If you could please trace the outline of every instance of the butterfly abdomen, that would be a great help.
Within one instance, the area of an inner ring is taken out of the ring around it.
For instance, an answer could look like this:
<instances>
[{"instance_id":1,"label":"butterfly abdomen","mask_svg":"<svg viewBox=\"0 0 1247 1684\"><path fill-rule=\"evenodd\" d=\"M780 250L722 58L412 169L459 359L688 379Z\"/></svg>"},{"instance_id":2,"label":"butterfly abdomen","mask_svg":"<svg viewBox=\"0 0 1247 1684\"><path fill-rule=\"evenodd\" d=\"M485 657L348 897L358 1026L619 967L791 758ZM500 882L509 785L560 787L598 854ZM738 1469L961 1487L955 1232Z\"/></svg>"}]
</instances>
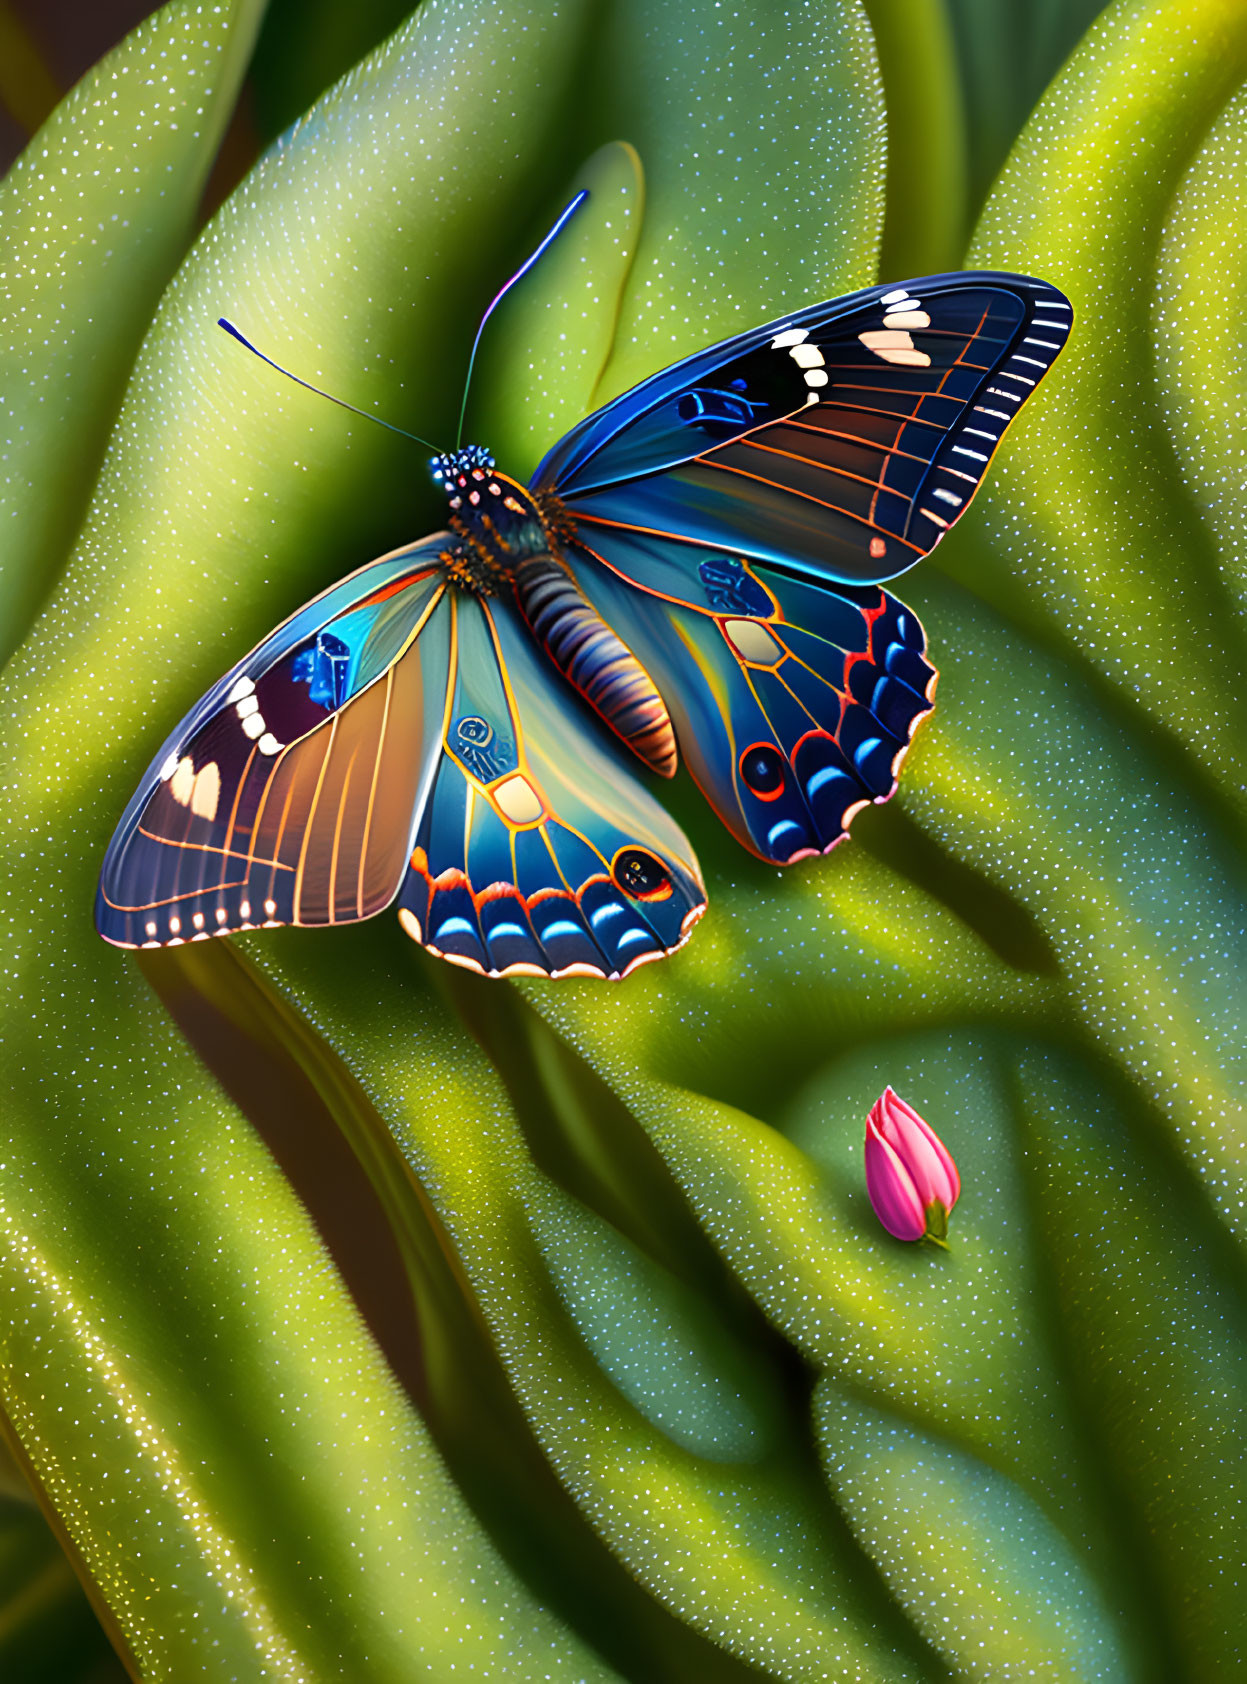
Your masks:
<instances>
[{"instance_id":1,"label":"butterfly abdomen","mask_svg":"<svg viewBox=\"0 0 1247 1684\"><path fill-rule=\"evenodd\" d=\"M517 602L534 633L554 663L610 727L658 774L669 777L675 774L677 759L675 736L668 712L652 680L635 657L585 599L564 565L549 554L526 557L516 565L513 578Z\"/></svg>"}]
</instances>

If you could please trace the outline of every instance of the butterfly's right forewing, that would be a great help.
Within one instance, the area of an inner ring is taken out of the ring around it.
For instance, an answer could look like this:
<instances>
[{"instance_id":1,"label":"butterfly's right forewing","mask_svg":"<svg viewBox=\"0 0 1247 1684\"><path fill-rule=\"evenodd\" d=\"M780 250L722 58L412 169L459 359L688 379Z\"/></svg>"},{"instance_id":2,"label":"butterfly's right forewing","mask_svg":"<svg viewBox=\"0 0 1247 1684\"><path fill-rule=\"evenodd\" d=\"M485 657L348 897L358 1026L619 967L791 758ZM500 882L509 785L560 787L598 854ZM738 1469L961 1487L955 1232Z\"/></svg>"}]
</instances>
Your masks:
<instances>
[{"instance_id":1,"label":"butterfly's right forewing","mask_svg":"<svg viewBox=\"0 0 1247 1684\"><path fill-rule=\"evenodd\" d=\"M403 879L430 759L440 739L440 707L429 727L430 700L445 690L445 671L431 671L422 637L447 593L439 558L446 539L440 535L362 569L296 614L214 686L161 749L121 821L106 856L97 897L96 922L102 936L120 946L158 946L266 924L323 925L365 919L389 904Z\"/></svg>"}]
</instances>

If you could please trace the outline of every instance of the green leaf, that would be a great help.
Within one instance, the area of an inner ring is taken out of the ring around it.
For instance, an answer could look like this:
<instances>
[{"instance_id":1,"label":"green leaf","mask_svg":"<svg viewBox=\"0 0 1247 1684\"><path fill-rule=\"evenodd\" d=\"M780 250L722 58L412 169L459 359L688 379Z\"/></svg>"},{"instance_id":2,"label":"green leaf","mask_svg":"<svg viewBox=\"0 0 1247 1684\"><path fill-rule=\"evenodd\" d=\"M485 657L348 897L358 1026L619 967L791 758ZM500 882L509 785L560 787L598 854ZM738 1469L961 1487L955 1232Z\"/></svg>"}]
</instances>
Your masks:
<instances>
[{"instance_id":1,"label":"green leaf","mask_svg":"<svg viewBox=\"0 0 1247 1684\"><path fill-rule=\"evenodd\" d=\"M1216 119L1177 190L1158 255L1155 336L1156 375L1184 479L1194 493L1213 536L1226 587L1241 612L1247 603L1247 570L1240 514L1247 488L1247 372L1241 333L1207 331L1225 308L1224 299L1238 297L1247 278L1247 182L1242 165L1247 133L1247 89L1239 88Z\"/></svg>"},{"instance_id":2,"label":"green leaf","mask_svg":"<svg viewBox=\"0 0 1247 1684\"><path fill-rule=\"evenodd\" d=\"M968 195L970 210L977 215L1021 128L1064 61L1106 7L1106 0L1026 0L1002 7L996 0L944 0L956 47L965 112L969 172Z\"/></svg>"},{"instance_id":3,"label":"green leaf","mask_svg":"<svg viewBox=\"0 0 1247 1684\"><path fill-rule=\"evenodd\" d=\"M1071 1680L1131 1677L1135 1673L1085 1566L1041 1509L1011 1478L903 1420L854 1400L825 1381L815 1404L835 1490L859 1534L878 1557L895 1594L963 1678L989 1681L1014 1676L1051 1676ZM915 1523L900 1530L895 1523L898 1512L912 1516ZM991 1579L984 1583L983 1564L992 1562Z\"/></svg>"},{"instance_id":4,"label":"green leaf","mask_svg":"<svg viewBox=\"0 0 1247 1684\"><path fill-rule=\"evenodd\" d=\"M604 112L640 154L646 174L646 212L640 243L621 297L613 354L594 399L600 404L676 358L794 307L851 290L873 278L883 206L882 154L885 124L875 52L865 14L855 0L838 0L803 10L798 33L789 13L759 4L734 12L705 0L673 8L662 0L637 0L614 13L600 52L610 74Z\"/></svg>"},{"instance_id":5,"label":"green leaf","mask_svg":"<svg viewBox=\"0 0 1247 1684\"><path fill-rule=\"evenodd\" d=\"M955 52L955 39L945 0L867 0L866 7L878 50L888 118L887 210L879 267L880 280L895 280L956 269L963 254L966 234L967 150L966 120Z\"/></svg>"},{"instance_id":6,"label":"green leaf","mask_svg":"<svg viewBox=\"0 0 1247 1684\"><path fill-rule=\"evenodd\" d=\"M1080 1062L1038 1049L1018 1061L1024 1093L1022 1135L1033 1180L1035 1210L1050 1266L1074 1389L1088 1417L1097 1423L1109 1501L1118 1505L1123 1524L1135 1528L1139 1590L1157 1603L1158 1626L1168 1637L1155 1658L1164 1675L1230 1680L1241 1670L1247 1649L1247 1612L1239 1538L1247 1488L1240 1449L1247 1426L1247 1337L1242 1260L1210 1224L1204 1193L1176 1161L1168 1142L1138 1128L1134 1094L1096 1079Z\"/></svg>"},{"instance_id":7,"label":"green leaf","mask_svg":"<svg viewBox=\"0 0 1247 1684\"><path fill-rule=\"evenodd\" d=\"M1188 769L1241 809L1240 601L1180 468L1152 369L1157 270L1169 207L1213 120L1247 74L1247 12L1230 0L1198 0L1180 8L1134 0L1111 8L1071 62L1018 142L971 246L975 265L1041 274L1066 290L1074 305L1077 336L1058 373L1028 410L987 493L984 527L1009 548L1007 570L963 546L958 574L1028 630L1098 674L1116 706L1142 710L1151 728L1180 742Z\"/></svg>"},{"instance_id":8,"label":"green leaf","mask_svg":"<svg viewBox=\"0 0 1247 1684\"><path fill-rule=\"evenodd\" d=\"M0 185L0 392L0 518L5 558L0 583L0 660L6 659L25 633L55 578L81 520L134 357L155 305L189 243L200 195L235 101L263 10L263 0L223 0L219 5L175 0L141 25L63 100Z\"/></svg>"}]
</instances>

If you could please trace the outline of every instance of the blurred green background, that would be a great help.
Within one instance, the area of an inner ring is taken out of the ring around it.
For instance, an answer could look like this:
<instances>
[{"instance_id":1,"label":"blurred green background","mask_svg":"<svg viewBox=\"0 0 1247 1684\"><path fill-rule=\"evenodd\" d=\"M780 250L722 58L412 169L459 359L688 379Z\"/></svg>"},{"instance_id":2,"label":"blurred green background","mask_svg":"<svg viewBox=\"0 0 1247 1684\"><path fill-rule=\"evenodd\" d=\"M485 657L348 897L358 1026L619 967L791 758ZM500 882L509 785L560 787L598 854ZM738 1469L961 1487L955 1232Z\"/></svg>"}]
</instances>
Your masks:
<instances>
[{"instance_id":1,"label":"blurred green background","mask_svg":"<svg viewBox=\"0 0 1247 1684\"><path fill-rule=\"evenodd\" d=\"M429 0L423 5L176 0L160 10L0 3L0 298L0 515L4 636L0 1232L0 1678L26 1680L738 1679L1227 1681L1244 1676L1243 646L1247 343L1237 302L1247 269L1247 12L1234 0L816 0L770 3ZM852 849L782 874L740 853L681 778L670 797L704 864L712 908L686 951L622 984L489 984L427 959L386 918L352 932L277 932L129 961L94 938L89 907L102 848L155 740L241 649L327 581L436 523L438 506L407 448L233 357L212 324L224 312L342 396L428 434L448 424L478 312L578 182L594 194L576 232L497 314L469 424L522 472L569 421L673 357L801 302L961 264L1042 274L1075 301L1076 335L955 533L899 591L923 616L943 683L896 800L860 816ZM871 1217L860 1175L865 1110L889 1082L939 1129L964 1175L948 1257L890 1242Z\"/></svg>"}]
</instances>

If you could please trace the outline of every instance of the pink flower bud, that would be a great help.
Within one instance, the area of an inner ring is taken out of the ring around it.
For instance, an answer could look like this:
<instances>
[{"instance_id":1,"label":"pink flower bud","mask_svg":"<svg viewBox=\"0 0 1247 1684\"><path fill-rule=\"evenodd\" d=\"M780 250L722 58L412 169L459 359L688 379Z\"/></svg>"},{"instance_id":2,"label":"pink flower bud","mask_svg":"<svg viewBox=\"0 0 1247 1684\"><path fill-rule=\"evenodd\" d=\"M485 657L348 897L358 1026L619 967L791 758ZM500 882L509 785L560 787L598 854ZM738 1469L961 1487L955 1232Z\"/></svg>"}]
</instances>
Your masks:
<instances>
[{"instance_id":1,"label":"pink flower bud","mask_svg":"<svg viewBox=\"0 0 1247 1684\"><path fill-rule=\"evenodd\" d=\"M865 1165L867 1188L873 1209L887 1231L901 1240L916 1241L926 1237L942 1245L947 1231L947 1219L960 1194L960 1181L955 1162L940 1139L925 1121L888 1086L872 1108L866 1122Z\"/></svg>"}]
</instances>

